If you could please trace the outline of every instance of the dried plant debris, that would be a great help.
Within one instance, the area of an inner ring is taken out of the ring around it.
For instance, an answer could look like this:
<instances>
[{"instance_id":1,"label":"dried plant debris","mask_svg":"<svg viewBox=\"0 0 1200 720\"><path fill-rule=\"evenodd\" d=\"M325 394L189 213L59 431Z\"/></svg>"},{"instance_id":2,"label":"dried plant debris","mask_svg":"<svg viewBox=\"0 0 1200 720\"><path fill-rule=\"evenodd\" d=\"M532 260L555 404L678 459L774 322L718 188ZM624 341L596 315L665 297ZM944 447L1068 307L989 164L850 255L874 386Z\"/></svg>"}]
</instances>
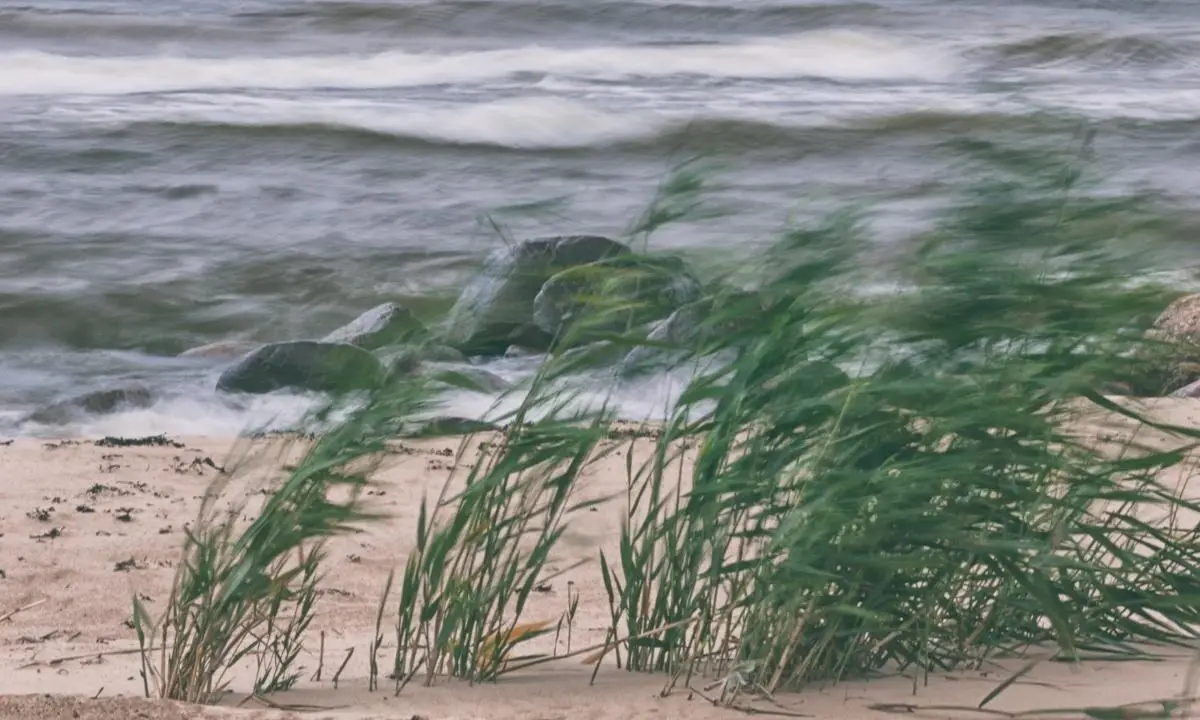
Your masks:
<instances>
[{"instance_id":1,"label":"dried plant debris","mask_svg":"<svg viewBox=\"0 0 1200 720\"><path fill-rule=\"evenodd\" d=\"M50 507L46 508L37 508L25 514L31 519L40 522L48 522L51 520L52 516L55 511L55 507Z\"/></svg>"},{"instance_id":2,"label":"dried plant debris","mask_svg":"<svg viewBox=\"0 0 1200 720\"><path fill-rule=\"evenodd\" d=\"M94 445L98 447L171 447L181 449L185 447L183 443L170 439L164 434L136 438L129 438L108 436L96 441Z\"/></svg>"},{"instance_id":3,"label":"dried plant debris","mask_svg":"<svg viewBox=\"0 0 1200 720\"><path fill-rule=\"evenodd\" d=\"M134 570L139 570L144 569L148 566L144 563L133 558L128 559L117 562L114 567L114 572L128 572Z\"/></svg>"}]
</instances>

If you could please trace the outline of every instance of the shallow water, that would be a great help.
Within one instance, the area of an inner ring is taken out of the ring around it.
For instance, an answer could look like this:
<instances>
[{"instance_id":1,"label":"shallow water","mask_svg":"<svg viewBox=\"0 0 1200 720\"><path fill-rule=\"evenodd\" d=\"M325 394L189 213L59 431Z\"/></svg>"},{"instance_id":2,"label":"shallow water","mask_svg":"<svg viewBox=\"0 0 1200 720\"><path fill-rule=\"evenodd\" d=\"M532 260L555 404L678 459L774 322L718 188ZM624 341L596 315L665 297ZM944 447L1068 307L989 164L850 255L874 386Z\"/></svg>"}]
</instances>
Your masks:
<instances>
[{"instance_id":1,"label":"shallow water","mask_svg":"<svg viewBox=\"0 0 1200 720\"><path fill-rule=\"evenodd\" d=\"M298 398L263 399L254 412L219 403L210 390L221 363L172 357L188 347L231 338L265 340L319 336L381 301L451 297L480 256L500 243L489 217L515 237L580 232L619 235L634 223L672 163L702 153L724 168L709 200L724 211L719 218L668 225L652 241L703 262L760 249L787 224L813 220L844 202L869 202L884 240L919 226L961 186L964 171L956 142L985 139L1019 145L1062 142L1084 123L1096 129L1095 167L1106 195L1153 194L1185 211L1200 206L1200 6L1185 0L1131 3L1072 0L1006 3L939 0L822 3L755 0L628 1L432 0L420 2L33 0L0 5L0 418L13 418L73 390L140 381L166 393L156 408L66 428L18 428L13 432L124 431L236 432L249 420L302 407ZM645 391L628 397L631 413L649 409ZM463 412L488 399L457 397Z\"/></svg>"}]
</instances>

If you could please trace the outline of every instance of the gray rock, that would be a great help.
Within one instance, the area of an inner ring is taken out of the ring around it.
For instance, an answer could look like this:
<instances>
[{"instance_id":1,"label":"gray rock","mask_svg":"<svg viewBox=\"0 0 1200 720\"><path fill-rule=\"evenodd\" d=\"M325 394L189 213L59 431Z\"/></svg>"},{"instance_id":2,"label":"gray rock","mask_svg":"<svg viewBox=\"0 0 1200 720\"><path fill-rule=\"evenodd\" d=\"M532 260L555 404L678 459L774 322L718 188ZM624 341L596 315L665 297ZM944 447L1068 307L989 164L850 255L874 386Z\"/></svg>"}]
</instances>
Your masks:
<instances>
[{"instance_id":1,"label":"gray rock","mask_svg":"<svg viewBox=\"0 0 1200 720\"><path fill-rule=\"evenodd\" d=\"M190 349L180 353L179 357L194 358L227 359L234 359L239 358L262 346L260 343L236 340L229 340L212 343Z\"/></svg>"},{"instance_id":2,"label":"gray rock","mask_svg":"<svg viewBox=\"0 0 1200 720\"><path fill-rule=\"evenodd\" d=\"M736 332L737 312L727 312L734 309L745 314L760 308L757 297L750 293L738 292L727 296L705 299L680 307L667 318L655 325L645 339L650 343L656 343L661 346L647 345L636 347L628 353L620 364L618 372L622 376L629 376L670 367L697 351L703 351L703 344L711 343ZM725 311L729 314L719 320L714 320L714 315L720 311Z\"/></svg>"},{"instance_id":3,"label":"gray rock","mask_svg":"<svg viewBox=\"0 0 1200 720\"><path fill-rule=\"evenodd\" d=\"M508 358L512 358L529 357L541 354L542 351L517 345L510 345L504 352L503 357Z\"/></svg>"},{"instance_id":4,"label":"gray rock","mask_svg":"<svg viewBox=\"0 0 1200 720\"><path fill-rule=\"evenodd\" d=\"M384 374L383 365L369 352L351 344L310 341L290 341L266 345L244 357L220 375L217 385L217 391L259 394L282 389L306 390L320 392L341 392L369 388L380 382Z\"/></svg>"},{"instance_id":5,"label":"gray rock","mask_svg":"<svg viewBox=\"0 0 1200 720\"><path fill-rule=\"evenodd\" d=\"M469 355L500 355L512 344L540 350L547 349L552 338L533 323L533 301L547 280L562 270L630 252L626 245L599 236L569 236L526 241L514 246L497 250L487 257L481 270L466 286L450 313L446 326L445 342Z\"/></svg>"},{"instance_id":6,"label":"gray rock","mask_svg":"<svg viewBox=\"0 0 1200 720\"><path fill-rule=\"evenodd\" d=\"M496 374L483 368L466 365L448 365L432 363L422 367L420 371L425 373L437 381L450 386L491 394L498 394L506 392L512 388L512 384Z\"/></svg>"},{"instance_id":7,"label":"gray rock","mask_svg":"<svg viewBox=\"0 0 1200 720\"><path fill-rule=\"evenodd\" d=\"M435 362L464 363L468 360L462 353L448 346L435 344L433 345L396 345L380 348L374 351L375 356L381 360L391 371L410 371L416 369L422 362Z\"/></svg>"},{"instance_id":8,"label":"gray rock","mask_svg":"<svg viewBox=\"0 0 1200 720\"><path fill-rule=\"evenodd\" d=\"M665 256L623 255L561 271L548 280L535 298L533 320L539 329L551 336L572 338L574 344L593 341L604 334L621 333L666 317L682 306L699 298L702 286L680 258Z\"/></svg>"},{"instance_id":9,"label":"gray rock","mask_svg":"<svg viewBox=\"0 0 1200 720\"><path fill-rule=\"evenodd\" d=\"M398 344L425 333L424 326L408 309L394 303L388 302L375 307L365 312L353 321L322 338L321 342L350 344L370 350Z\"/></svg>"},{"instance_id":10,"label":"gray rock","mask_svg":"<svg viewBox=\"0 0 1200 720\"><path fill-rule=\"evenodd\" d=\"M154 399L151 391L139 385L125 388L111 389L92 392L63 400L31 413L24 420L47 425L61 425L91 415L102 415L115 413L123 410L145 408L151 406Z\"/></svg>"},{"instance_id":11,"label":"gray rock","mask_svg":"<svg viewBox=\"0 0 1200 720\"><path fill-rule=\"evenodd\" d=\"M496 431L501 428L491 423L459 417L447 416L434 418L417 424L402 433L402 437L411 438L446 436L461 436Z\"/></svg>"},{"instance_id":12,"label":"gray rock","mask_svg":"<svg viewBox=\"0 0 1200 720\"><path fill-rule=\"evenodd\" d=\"M1176 390L1171 393L1171 397L1184 398L1200 398L1200 380L1197 380Z\"/></svg>"}]
</instances>

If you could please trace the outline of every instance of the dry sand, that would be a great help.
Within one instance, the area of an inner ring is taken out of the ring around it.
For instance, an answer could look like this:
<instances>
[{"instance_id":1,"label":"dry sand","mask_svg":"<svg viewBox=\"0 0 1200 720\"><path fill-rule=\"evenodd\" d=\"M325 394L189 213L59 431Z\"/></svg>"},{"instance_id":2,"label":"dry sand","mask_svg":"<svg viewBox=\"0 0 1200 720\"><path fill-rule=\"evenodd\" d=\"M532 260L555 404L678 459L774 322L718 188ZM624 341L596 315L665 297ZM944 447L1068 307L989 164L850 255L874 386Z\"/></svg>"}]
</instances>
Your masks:
<instances>
[{"instance_id":1,"label":"dry sand","mask_svg":"<svg viewBox=\"0 0 1200 720\"><path fill-rule=\"evenodd\" d=\"M602 666L593 685L590 668L570 659L515 673L495 685L470 688L448 682L432 688L410 686L397 698L389 689L368 693L366 647L373 633L377 605L388 571L403 565L423 493L436 494L450 471L450 441L412 443L409 452L390 457L369 500L391 518L335 541L299 688L273 698L291 711L270 709L232 697L222 708L191 708L143 700L133 632L128 624L135 592L157 613L168 593L185 527L195 516L203 491L231 456L233 441L207 438L181 438L182 447L102 447L89 440L45 441L24 438L0 446L0 701L0 718L182 719L226 717L365 719L386 718L445 720L526 718L541 719L738 718L746 713L715 707L683 688L661 698L663 679ZM950 718L989 717L969 710L1023 661L982 671L934 675L916 685L905 677L842 684L752 706L763 712L824 718L885 718L897 714ZM988 707L1006 711L1122 704L1179 695L1185 686L1189 660L1183 653L1159 661L1038 666ZM557 618L565 608L567 583L572 581L582 596L572 641L576 648L603 640L608 622L606 599L594 563L567 572L534 597L525 619ZM618 528L620 507L603 507L573 523L551 565L566 569L610 542ZM600 495L622 491L625 458L613 455L589 469L586 493ZM1183 425L1200 426L1200 400L1158 402L1158 416ZM309 680L318 663L315 639L322 630L326 635L325 672L321 682ZM357 649L335 689L329 676L351 646ZM261 470L282 466L287 459L267 453ZM262 488L250 484L234 491L251 497ZM550 652L554 638L542 638L540 651ZM897 705L893 713L871 708L880 703ZM958 706L963 709L931 710L933 706ZM386 642L380 657L391 657ZM1080 712L1053 717L1085 717Z\"/></svg>"}]
</instances>

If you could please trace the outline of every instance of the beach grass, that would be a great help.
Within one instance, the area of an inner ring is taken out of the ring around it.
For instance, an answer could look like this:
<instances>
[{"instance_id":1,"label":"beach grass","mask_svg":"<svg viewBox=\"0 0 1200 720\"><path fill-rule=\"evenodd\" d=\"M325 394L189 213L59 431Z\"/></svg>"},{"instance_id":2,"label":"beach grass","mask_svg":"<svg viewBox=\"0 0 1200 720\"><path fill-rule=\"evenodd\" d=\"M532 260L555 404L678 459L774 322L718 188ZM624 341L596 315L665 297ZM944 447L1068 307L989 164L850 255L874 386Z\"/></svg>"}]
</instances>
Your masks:
<instances>
[{"instance_id":1,"label":"beach grass","mask_svg":"<svg viewBox=\"0 0 1200 720\"><path fill-rule=\"evenodd\" d=\"M834 213L826 223L785 233L764 257L758 286L745 293L714 281L691 340L665 357L689 377L677 402L636 436L651 449L635 461L634 442L607 402L586 399L574 378L603 371L615 348L660 348L635 332L612 333L612 318L630 316L627 303L590 299L590 314L563 336L463 477L452 476L439 496L425 499L407 563L385 579L373 654L383 646L384 620L394 618L393 690L446 677L489 683L547 658L521 655L522 642L560 628L565 618L526 617L526 603L537 584L549 580L548 558L576 514L602 503L624 513L620 536L589 565L606 588L611 626L605 647L573 650L594 663L610 657L627 671L662 673L665 691L704 676L721 704L900 669L914 675L979 666L1038 647L1045 661L1144 656L1150 644L1186 644L1200 628L1200 553L1194 504L1168 479L1187 472L1199 431L1155 424L1107 389L1146 386L1158 348L1144 333L1172 293L1146 281L1154 256L1139 240L1136 207L1078 194L1077 153L1050 156L983 149L988 171L932 229L914 236L887 269L910 289L875 293L855 292L880 278L868 225L853 212ZM319 440L245 531L214 517L193 529L165 620L155 622L137 605L149 693L202 701L222 688L222 674L247 656L266 657L255 692L287 688L320 577L322 540L352 524L371 521L356 500L370 470L347 471L382 452L406 419L433 402L430 387L395 377ZM637 228L641 236L695 208L703 179L689 175L672 182ZM620 450L626 459L626 493L608 499L581 496L582 477L595 459ZM1080 430L1096 410L1118 415L1139 431L1111 440ZM1150 431L1172 438L1167 445L1139 441ZM350 489L342 502L328 499L339 486ZM576 339L606 339L581 351ZM372 657L372 688L382 671ZM459 451L477 452L478 437Z\"/></svg>"}]
</instances>

